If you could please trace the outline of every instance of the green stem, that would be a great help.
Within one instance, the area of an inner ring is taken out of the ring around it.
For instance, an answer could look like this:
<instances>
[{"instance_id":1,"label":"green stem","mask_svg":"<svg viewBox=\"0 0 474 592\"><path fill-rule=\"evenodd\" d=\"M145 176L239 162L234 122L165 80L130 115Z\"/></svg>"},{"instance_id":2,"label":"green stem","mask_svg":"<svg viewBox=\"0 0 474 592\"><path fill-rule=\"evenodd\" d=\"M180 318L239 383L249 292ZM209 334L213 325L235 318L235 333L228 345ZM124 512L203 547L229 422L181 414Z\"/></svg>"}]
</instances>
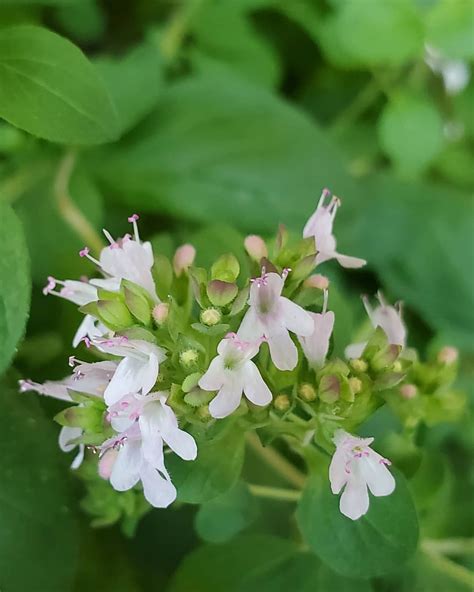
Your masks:
<instances>
[{"instance_id":1,"label":"green stem","mask_svg":"<svg viewBox=\"0 0 474 592\"><path fill-rule=\"evenodd\" d=\"M76 163L77 157L75 152L70 151L66 153L60 162L54 181L53 190L59 212L62 217L81 239L97 253L101 251L104 246L102 239L88 220L74 202L71 197L69 190L70 179Z\"/></svg>"},{"instance_id":2,"label":"green stem","mask_svg":"<svg viewBox=\"0 0 474 592\"><path fill-rule=\"evenodd\" d=\"M304 487L306 479L305 475L301 472L275 450L270 447L264 447L262 446L258 437L255 433L249 432L247 435L247 441L250 447L270 466L288 482L300 489Z\"/></svg>"},{"instance_id":3,"label":"green stem","mask_svg":"<svg viewBox=\"0 0 474 592\"><path fill-rule=\"evenodd\" d=\"M437 553L445 555L469 555L474 554L474 538L451 538L447 539L423 539L423 549L429 552Z\"/></svg>"},{"instance_id":4,"label":"green stem","mask_svg":"<svg viewBox=\"0 0 474 592\"><path fill-rule=\"evenodd\" d=\"M180 49L189 30L192 20L203 4L203 0L190 0L189 2L185 2L183 6L174 14L161 39L160 47L165 57L171 61L176 57Z\"/></svg>"},{"instance_id":5,"label":"green stem","mask_svg":"<svg viewBox=\"0 0 474 592\"><path fill-rule=\"evenodd\" d=\"M297 490L278 488L271 487L258 485L254 484L248 484L248 488L253 495L269 499L274 499L284 501L297 501L301 496L301 491Z\"/></svg>"},{"instance_id":6,"label":"green stem","mask_svg":"<svg viewBox=\"0 0 474 592\"><path fill-rule=\"evenodd\" d=\"M3 183L0 184L0 197L11 204L20 197L38 181L44 176L45 162L38 166L31 166L27 169L22 169L6 179Z\"/></svg>"},{"instance_id":7,"label":"green stem","mask_svg":"<svg viewBox=\"0 0 474 592\"><path fill-rule=\"evenodd\" d=\"M330 127L331 131L336 135L341 134L344 130L352 125L374 102L378 97L381 92L380 85L376 79L372 79L359 93L346 109L343 110L337 117Z\"/></svg>"},{"instance_id":8,"label":"green stem","mask_svg":"<svg viewBox=\"0 0 474 592\"><path fill-rule=\"evenodd\" d=\"M443 572L454 580L466 585L470 588L474 587L474 574L467 568L430 549L429 544L427 547L424 541L421 546L422 550L429 559L432 566L439 571Z\"/></svg>"}]
</instances>

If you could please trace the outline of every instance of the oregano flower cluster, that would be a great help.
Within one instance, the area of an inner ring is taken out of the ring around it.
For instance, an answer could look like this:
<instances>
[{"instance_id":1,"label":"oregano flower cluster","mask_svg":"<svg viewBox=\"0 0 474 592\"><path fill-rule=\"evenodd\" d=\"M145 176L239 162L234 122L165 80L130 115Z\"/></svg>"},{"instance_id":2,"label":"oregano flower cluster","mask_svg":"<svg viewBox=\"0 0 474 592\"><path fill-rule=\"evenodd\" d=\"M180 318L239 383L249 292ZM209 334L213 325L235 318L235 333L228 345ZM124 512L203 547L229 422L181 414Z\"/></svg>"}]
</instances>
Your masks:
<instances>
[{"instance_id":1,"label":"oregano flower cluster","mask_svg":"<svg viewBox=\"0 0 474 592\"><path fill-rule=\"evenodd\" d=\"M84 316L71 345L82 348L87 361L70 355L71 374L60 381L37 382L21 380L21 391L33 390L69 404L55 419L62 425L58 443L63 451L77 450L71 468L78 469L90 448L97 478L108 481L116 491L140 490L151 507L167 507L179 496L168 464L173 455L191 465L200 454L200 449L222 429L257 430L264 443L280 437L297 453L313 448L331 458L327 475L333 494L340 496L340 512L355 521L368 512L371 496L389 496L397 486L388 460L371 448L373 437L359 438L354 432L380 406L387 403L407 426L413 427L423 420L431 423L463 406L449 387L455 377L456 349L444 348L431 362L423 363L409 346L400 306L391 306L380 293L375 308L366 297L362 298L373 328L363 341L346 345L344 360L333 356L333 333L337 317L331 307L331 290L328 279L319 273L319 266L333 259L346 268L360 268L366 263L363 259L338 253L332 227L340 201L325 188L315 211L305 226L301 238L292 241L283 226L271 242L253 234L244 240L250 274L242 274L238 259L232 253L219 256L209 270L195 266L196 252L192 244L178 247L172 262L152 249L151 243L140 240L136 213L129 218L134 231L116 240L104 230L109 243L95 259L86 247L79 253L93 262L101 276L88 279L63 281L49 277L44 291L75 303ZM223 450L221 454L232 455L232 450Z\"/></svg>"}]
</instances>

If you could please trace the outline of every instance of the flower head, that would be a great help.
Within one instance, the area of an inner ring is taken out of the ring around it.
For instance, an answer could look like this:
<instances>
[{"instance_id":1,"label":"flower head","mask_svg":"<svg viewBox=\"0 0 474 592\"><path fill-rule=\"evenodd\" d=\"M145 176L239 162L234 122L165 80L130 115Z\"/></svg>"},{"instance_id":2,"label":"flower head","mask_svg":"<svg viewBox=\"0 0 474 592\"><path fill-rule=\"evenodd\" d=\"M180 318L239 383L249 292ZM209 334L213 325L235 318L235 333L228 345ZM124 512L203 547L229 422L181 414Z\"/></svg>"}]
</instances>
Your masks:
<instances>
[{"instance_id":1,"label":"flower head","mask_svg":"<svg viewBox=\"0 0 474 592\"><path fill-rule=\"evenodd\" d=\"M264 269L261 276L253 281L250 288L249 308L242 321L238 334L241 339L252 341L258 341L264 337L268 343L272 360L276 367L282 370L292 370L296 366L298 359L298 351L289 334L289 330L299 336L310 336L314 329L313 320L307 312L287 298L281 295L284 284L284 278L274 272L266 273Z\"/></svg>"},{"instance_id":2,"label":"flower head","mask_svg":"<svg viewBox=\"0 0 474 592\"><path fill-rule=\"evenodd\" d=\"M356 520L368 512L369 506L369 498L368 489L376 497L391 495L395 488L395 479L387 468L391 463L370 448L373 438L358 438L342 430L338 430L335 435L334 440L336 447L329 469L329 475L332 492L337 495L344 488L340 501L340 512L349 518Z\"/></svg>"},{"instance_id":3,"label":"flower head","mask_svg":"<svg viewBox=\"0 0 474 592\"><path fill-rule=\"evenodd\" d=\"M303 231L303 238L314 237L317 251L316 264L322 263L328 260L335 259L339 262L341 266L348 268L359 268L366 264L366 260L341 254L336 251L336 240L333 234L333 225L337 210L340 205L340 200L334 196L331 198L330 190L324 189L321 196L315 211L306 224ZM325 205L328 197L330 201Z\"/></svg>"},{"instance_id":4,"label":"flower head","mask_svg":"<svg viewBox=\"0 0 474 592\"><path fill-rule=\"evenodd\" d=\"M327 310L327 291L324 292L324 303L322 313L309 313L313 321L313 333L309 336L298 338L304 353L310 365L316 368L320 367L324 364L329 348L330 340L334 326L335 318L334 312Z\"/></svg>"},{"instance_id":5,"label":"flower head","mask_svg":"<svg viewBox=\"0 0 474 592\"><path fill-rule=\"evenodd\" d=\"M251 360L258 353L260 342L251 343L243 341L235 334L229 334L219 344L217 349L218 355L211 362L210 366L199 382L200 388L207 391L218 391L217 396L210 402L209 411L214 418L222 418L231 414L239 405L243 394L250 401L256 405L264 406L270 403L272 399L272 395L268 387L263 380L257 367Z\"/></svg>"}]
</instances>

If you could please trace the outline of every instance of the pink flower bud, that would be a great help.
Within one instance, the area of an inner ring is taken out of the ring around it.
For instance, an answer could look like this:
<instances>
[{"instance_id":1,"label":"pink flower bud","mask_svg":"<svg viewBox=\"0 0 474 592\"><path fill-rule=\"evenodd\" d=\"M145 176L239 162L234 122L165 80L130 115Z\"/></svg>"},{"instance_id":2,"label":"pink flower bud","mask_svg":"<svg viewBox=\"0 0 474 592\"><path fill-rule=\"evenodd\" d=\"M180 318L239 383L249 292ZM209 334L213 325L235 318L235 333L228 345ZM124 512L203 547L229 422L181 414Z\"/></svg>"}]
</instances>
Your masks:
<instances>
[{"instance_id":1,"label":"pink flower bud","mask_svg":"<svg viewBox=\"0 0 474 592\"><path fill-rule=\"evenodd\" d=\"M329 280L327 277L320 274L316 274L311 276L304 281L304 286L310 288L315 288L321 290L327 290L329 286Z\"/></svg>"},{"instance_id":2,"label":"pink flower bud","mask_svg":"<svg viewBox=\"0 0 474 592\"><path fill-rule=\"evenodd\" d=\"M408 400L412 399L416 396L418 392L417 387L413 384L405 384L400 387L400 393L403 398Z\"/></svg>"},{"instance_id":3,"label":"pink flower bud","mask_svg":"<svg viewBox=\"0 0 474 592\"><path fill-rule=\"evenodd\" d=\"M152 315L155 322L159 325L163 324L166 320L168 316L169 312L169 304L165 303L160 303L155 305L152 311Z\"/></svg>"},{"instance_id":4,"label":"pink flower bud","mask_svg":"<svg viewBox=\"0 0 474 592\"><path fill-rule=\"evenodd\" d=\"M173 261L173 266L175 273L178 277L192 265L194 261L196 255L196 251L194 247L190 244L184 244L177 249L174 256Z\"/></svg>"},{"instance_id":5,"label":"pink flower bud","mask_svg":"<svg viewBox=\"0 0 474 592\"><path fill-rule=\"evenodd\" d=\"M113 449L107 450L100 460L98 466L98 471L101 478L107 480L110 478L114 464L118 454L118 450Z\"/></svg>"},{"instance_id":6,"label":"pink flower bud","mask_svg":"<svg viewBox=\"0 0 474 592\"><path fill-rule=\"evenodd\" d=\"M449 346L444 346L439 352L437 358L439 363L450 365L456 362L458 359L459 352L455 347Z\"/></svg>"},{"instance_id":7,"label":"pink flower bud","mask_svg":"<svg viewBox=\"0 0 474 592\"><path fill-rule=\"evenodd\" d=\"M245 238L244 245L247 252L250 257L254 260L258 262L263 258L268 257L268 252L266 244L260 236L256 235L250 235Z\"/></svg>"}]
</instances>

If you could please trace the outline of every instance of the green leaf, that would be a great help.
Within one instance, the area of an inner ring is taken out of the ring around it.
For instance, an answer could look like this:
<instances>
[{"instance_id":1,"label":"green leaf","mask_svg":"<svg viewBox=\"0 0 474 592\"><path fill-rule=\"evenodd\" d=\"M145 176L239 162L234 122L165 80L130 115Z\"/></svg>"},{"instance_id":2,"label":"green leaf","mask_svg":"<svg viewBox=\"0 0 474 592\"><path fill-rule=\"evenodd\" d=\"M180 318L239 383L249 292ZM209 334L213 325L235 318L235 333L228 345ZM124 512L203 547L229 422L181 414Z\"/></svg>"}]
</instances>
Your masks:
<instances>
[{"instance_id":1,"label":"green leaf","mask_svg":"<svg viewBox=\"0 0 474 592\"><path fill-rule=\"evenodd\" d=\"M369 67L384 66L399 66L416 57L422 53L423 45L423 28L419 15L410 0L385 0L362 5L357 2L344 2L334 16L329 18L326 26L330 26L330 35L325 35L323 30L323 37L328 44L332 37L342 53L347 56L348 65L357 65Z\"/></svg>"},{"instance_id":2,"label":"green leaf","mask_svg":"<svg viewBox=\"0 0 474 592\"><path fill-rule=\"evenodd\" d=\"M443 121L436 107L428 100L422 97L407 94L403 94L396 97L387 104L379 120L378 129L381 145L396 167L402 174L409 175L420 173L432 162L442 148L443 142Z\"/></svg>"},{"instance_id":3,"label":"green leaf","mask_svg":"<svg viewBox=\"0 0 474 592\"><path fill-rule=\"evenodd\" d=\"M195 527L200 537L207 542L216 543L221 543L225 542L233 537L252 523L256 518L258 514L258 506L255 498L249 491L246 485L239 481L232 489L208 502L201 505L195 517Z\"/></svg>"},{"instance_id":4,"label":"green leaf","mask_svg":"<svg viewBox=\"0 0 474 592\"><path fill-rule=\"evenodd\" d=\"M89 44L100 41L106 30L106 18L103 10L97 0L81 0L80 2L66 3L60 5L56 8L55 17L61 26L68 35L84 44Z\"/></svg>"},{"instance_id":5,"label":"green leaf","mask_svg":"<svg viewBox=\"0 0 474 592\"><path fill-rule=\"evenodd\" d=\"M309 592L371 592L372 588L369 582L344 578L324 567L312 554L300 552L294 542L266 535L239 536L230 543L217 546L207 545L199 548L186 557L179 567L172 580L167 592L221 592L225 590L232 592L269 592L282 591Z\"/></svg>"},{"instance_id":6,"label":"green leaf","mask_svg":"<svg viewBox=\"0 0 474 592\"><path fill-rule=\"evenodd\" d=\"M243 463L244 455L244 432L231 425L213 439L209 441L198 442L198 455L195 461L187 462L174 455L167 460L167 465L178 493L178 500L183 502L196 504L206 502L215 498L231 489L239 478Z\"/></svg>"},{"instance_id":7,"label":"green leaf","mask_svg":"<svg viewBox=\"0 0 474 592\"><path fill-rule=\"evenodd\" d=\"M121 135L133 127L154 108L160 93L162 81L162 64L158 48L150 43L144 43L137 46L120 59L106 58L101 58L95 62L96 67L104 80L110 95L115 103L119 118L119 130Z\"/></svg>"},{"instance_id":8,"label":"green leaf","mask_svg":"<svg viewBox=\"0 0 474 592\"><path fill-rule=\"evenodd\" d=\"M348 577L368 578L395 571L415 553L418 537L418 524L416 512L406 482L400 473L396 473L397 486L394 493L389 496L377 498L371 495L369 512L358 520L354 521L341 514L339 510L339 496L332 494L328 479L314 476L308 483L300 500L296 514L299 527L307 543L316 554L336 572Z\"/></svg>"},{"instance_id":9,"label":"green leaf","mask_svg":"<svg viewBox=\"0 0 474 592\"><path fill-rule=\"evenodd\" d=\"M95 70L79 49L67 40L44 28L33 26L17 26L0 30L0 117L30 133L54 142L73 144L96 144L114 140L117 136L117 115L103 83Z\"/></svg>"},{"instance_id":10,"label":"green leaf","mask_svg":"<svg viewBox=\"0 0 474 592\"><path fill-rule=\"evenodd\" d=\"M344 170L344 161L325 135L309 118L267 91L230 76L192 78L171 86L163 92L156 111L135 130L133 136L94 162L97 173L112 191L126 203L146 211L156 211L207 223L217 220L248 231L272 231L279 222L302 227L305 219L313 210L322 187L329 185L340 195L356 196L355 185Z\"/></svg>"},{"instance_id":11,"label":"green leaf","mask_svg":"<svg viewBox=\"0 0 474 592\"><path fill-rule=\"evenodd\" d=\"M61 591L71 590L77 562L78 535L76 531L76 523L71 510L72 499L68 486L67 470L57 443L57 435L52 422L44 416L34 395L21 395L2 384L0 388L0 401L2 410L0 436L0 470L2 475L0 527L3 535L0 539L0 569L2 586L5 590L20 591L27 590Z\"/></svg>"},{"instance_id":12,"label":"green leaf","mask_svg":"<svg viewBox=\"0 0 474 592\"><path fill-rule=\"evenodd\" d=\"M21 223L11 208L0 199L0 234L1 238L0 249L0 375L5 370L15 353L17 344L24 332L29 309L31 285L29 266L29 259L24 235Z\"/></svg>"},{"instance_id":13,"label":"green leaf","mask_svg":"<svg viewBox=\"0 0 474 592\"><path fill-rule=\"evenodd\" d=\"M471 0L441 0L435 4L427 19L427 41L439 50L449 58L470 60L474 59L474 12Z\"/></svg>"}]
</instances>

